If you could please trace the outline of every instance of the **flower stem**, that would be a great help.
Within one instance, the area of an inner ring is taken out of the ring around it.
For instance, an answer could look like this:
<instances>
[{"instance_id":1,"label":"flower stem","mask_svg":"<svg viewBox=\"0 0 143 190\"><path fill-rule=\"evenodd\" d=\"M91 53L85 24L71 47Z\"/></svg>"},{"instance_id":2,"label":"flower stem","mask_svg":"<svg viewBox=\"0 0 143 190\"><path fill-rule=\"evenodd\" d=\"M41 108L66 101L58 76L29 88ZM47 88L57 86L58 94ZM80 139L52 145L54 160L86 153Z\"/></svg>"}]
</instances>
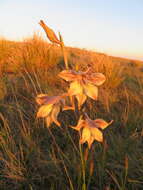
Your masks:
<instances>
[{"instance_id":1,"label":"flower stem","mask_svg":"<svg viewBox=\"0 0 143 190\"><path fill-rule=\"evenodd\" d=\"M64 44L62 44L61 47L63 54L65 65L66 69L68 70L69 69L67 59L67 54L66 53Z\"/></svg>"},{"instance_id":2,"label":"flower stem","mask_svg":"<svg viewBox=\"0 0 143 190\"><path fill-rule=\"evenodd\" d=\"M82 190L86 190L86 186L85 177L85 162L82 150L82 146L80 142L79 144L80 154L81 159L82 173L83 182L82 186Z\"/></svg>"},{"instance_id":3,"label":"flower stem","mask_svg":"<svg viewBox=\"0 0 143 190\"><path fill-rule=\"evenodd\" d=\"M61 43L62 44L60 44L63 55L64 59L65 66L68 71L69 68L67 58L67 53L66 53L64 44L63 39L60 33L59 32L59 36Z\"/></svg>"}]
</instances>

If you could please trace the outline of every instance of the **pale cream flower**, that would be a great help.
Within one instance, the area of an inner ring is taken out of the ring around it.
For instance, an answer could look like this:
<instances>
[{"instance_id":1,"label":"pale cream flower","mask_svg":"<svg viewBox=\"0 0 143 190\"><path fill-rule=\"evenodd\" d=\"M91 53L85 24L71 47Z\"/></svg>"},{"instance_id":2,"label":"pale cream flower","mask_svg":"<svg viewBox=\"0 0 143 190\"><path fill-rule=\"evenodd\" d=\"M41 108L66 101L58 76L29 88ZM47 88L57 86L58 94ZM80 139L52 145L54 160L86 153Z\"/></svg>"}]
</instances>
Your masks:
<instances>
[{"instance_id":1,"label":"pale cream flower","mask_svg":"<svg viewBox=\"0 0 143 190\"><path fill-rule=\"evenodd\" d=\"M63 97L66 96L65 94L61 96L49 96L46 94L41 94L36 97L36 101L40 106L41 104L41 106L38 111L37 114L38 119L39 117L47 119L46 120L46 121L48 128L53 121L56 125L60 126L60 124L57 119L59 113L61 108L64 103Z\"/></svg>"},{"instance_id":2,"label":"pale cream flower","mask_svg":"<svg viewBox=\"0 0 143 190\"><path fill-rule=\"evenodd\" d=\"M104 129L113 122L113 120L108 123L102 119L91 120L87 115L86 113L86 118L87 119L83 120L80 118L76 127L71 127L74 129L80 132L81 130L81 136L80 143L82 144L86 142L88 143L88 147L90 148L94 140L98 141L99 142L103 142L103 136L102 129Z\"/></svg>"},{"instance_id":3,"label":"pale cream flower","mask_svg":"<svg viewBox=\"0 0 143 190\"><path fill-rule=\"evenodd\" d=\"M68 92L70 96L71 96L75 95L78 101L79 107L84 103L87 97L87 96L95 100L97 100L98 92L98 88L96 87L102 85L105 81L106 80L105 76L101 73L92 73L90 68L85 72L77 71L79 72L77 72L73 70L64 70L61 72L59 74L60 77L67 81L69 81L71 82L70 87Z\"/></svg>"}]
</instances>

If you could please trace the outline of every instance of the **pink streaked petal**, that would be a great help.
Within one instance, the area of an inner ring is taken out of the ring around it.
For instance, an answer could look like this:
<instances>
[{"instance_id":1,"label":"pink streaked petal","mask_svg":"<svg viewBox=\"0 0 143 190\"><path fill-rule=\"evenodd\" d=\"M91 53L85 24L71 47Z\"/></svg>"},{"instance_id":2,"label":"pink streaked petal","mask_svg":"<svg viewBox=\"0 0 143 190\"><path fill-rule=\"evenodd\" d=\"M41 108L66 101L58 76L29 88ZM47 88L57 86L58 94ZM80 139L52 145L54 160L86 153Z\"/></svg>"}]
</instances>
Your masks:
<instances>
[{"instance_id":1,"label":"pink streaked petal","mask_svg":"<svg viewBox=\"0 0 143 190\"><path fill-rule=\"evenodd\" d=\"M83 93L83 89L80 83L81 82L75 81L71 83L70 86L70 87L68 92L70 96L77 95L78 94L82 94Z\"/></svg>"},{"instance_id":2,"label":"pink streaked petal","mask_svg":"<svg viewBox=\"0 0 143 190\"><path fill-rule=\"evenodd\" d=\"M109 123L107 122L102 119L96 119L95 121L94 119L94 123L98 126L98 128L104 129L110 125L113 121L112 119Z\"/></svg>"},{"instance_id":3,"label":"pink streaked petal","mask_svg":"<svg viewBox=\"0 0 143 190\"><path fill-rule=\"evenodd\" d=\"M99 142L103 142L103 136L102 132L98 129L97 128L94 128L90 129L92 137L97 141Z\"/></svg>"},{"instance_id":4,"label":"pink streaked petal","mask_svg":"<svg viewBox=\"0 0 143 190\"><path fill-rule=\"evenodd\" d=\"M98 94L98 88L92 84L88 83L84 85L84 93L91 98L95 100L97 100Z\"/></svg>"},{"instance_id":5,"label":"pink streaked petal","mask_svg":"<svg viewBox=\"0 0 143 190\"><path fill-rule=\"evenodd\" d=\"M48 105L44 105L40 107L37 113L37 116L38 118L41 117L43 118L48 116L52 109L53 105L54 104L50 104Z\"/></svg>"},{"instance_id":6,"label":"pink streaked petal","mask_svg":"<svg viewBox=\"0 0 143 190\"><path fill-rule=\"evenodd\" d=\"M98 126L95 122L95 121L90 119L87 115L88 114L85 115L86 117L85 123L86 121L86 126L89 128L98 128Z\"/></svg>"},{"instance_id":7,"label":"pink streaked petal","mask_svg":"<svg viewBox=\"0 0 143 190\"><path fill-rule=\"evenodd\" d=\"M86 76L87 81L88 81L93 84L97 86L98 86L102 85L105 81L106 79L105 75L104 75L101 73L93 73Z\"/></svg>"},{"instance_id":8,"label":"pink streaked petal","mask_svg":"<svg viewBox=\"0 0 143 190\"><path fill-rule=\"evenodd\" d=\"M78 76L77 72L76 72L72 70L62 70L64 71L60 72L58 76L67 81L72 81L76 80L77 74Z\"/></svg>"},{"instance_id":9,"label":"pink streaked petal","mask_svg":"<svg viewBox=\"0 0 143 190\"><path fill-rule=\"evenodd\" d=\"M60 100L61 98L61 96L48 96L45 94L39 94L36 98L36 102L41 105L44 104L54 104Z\"/></svg>"}]
</instances>

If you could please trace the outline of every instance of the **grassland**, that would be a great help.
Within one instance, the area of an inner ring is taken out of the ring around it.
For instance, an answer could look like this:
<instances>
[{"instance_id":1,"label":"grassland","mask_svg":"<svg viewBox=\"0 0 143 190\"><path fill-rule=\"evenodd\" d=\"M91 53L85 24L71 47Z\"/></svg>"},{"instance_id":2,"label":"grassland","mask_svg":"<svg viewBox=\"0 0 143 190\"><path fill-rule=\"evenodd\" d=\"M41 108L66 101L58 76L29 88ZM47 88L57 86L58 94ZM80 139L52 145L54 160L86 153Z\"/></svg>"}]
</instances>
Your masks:
<instances>
[{"instance_id":1,"label":"grassland","mask_svg":"<svg viewBox=\"0 0 143 190\"><path fill-rule=\"evenodd\" d=\"M76 132L67 126L72 125L76 125L77 122L75 114L72 110L64 111L59 114L58 119L61 124L61 129L54 124L48 129L42 119L36 119L36 114L38 107L35 101L35 97L41 93L46 93L50 95L56 95L63 92L67 87L67 83L58 77L58 73L64 69L64 60L60 49L57 45L52 45L46 42L38 36L35 35L31 38L27 39L22 42L13 42L3 39L0 40L0 189L5 190L47 190L59 190L57 189L65 190L70 189L79 190L83 188L81 159L79 152L78 145L79 138ZM92 67L93 71L98 72L102 72L107 78L106 82L99 89L99 97L97 101L87 100L85 105L85 109L91 118L103 118L108 121L114 120L113 124L105 130L104 136L106 140L104 144L94 142L87 156L87 144L82 145L85 165L85 172L87 189L92 190L143 190L143 89L143 62L113 57L102 54L80 49L67 47L68 60L70 68L74 68L78 64L79 70L86 70L88 66Z\"/></svg>"}]
</instances>

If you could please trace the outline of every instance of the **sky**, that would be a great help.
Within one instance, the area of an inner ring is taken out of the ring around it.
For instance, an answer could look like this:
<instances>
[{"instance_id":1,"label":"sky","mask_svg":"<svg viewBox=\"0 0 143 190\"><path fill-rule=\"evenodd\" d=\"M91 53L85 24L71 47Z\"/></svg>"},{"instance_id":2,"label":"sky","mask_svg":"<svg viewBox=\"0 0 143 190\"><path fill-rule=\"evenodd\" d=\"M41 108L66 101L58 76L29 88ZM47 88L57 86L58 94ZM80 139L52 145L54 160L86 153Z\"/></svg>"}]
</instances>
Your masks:
<instances>
[{"instance_id":1,"label":"sky","mask_svg":"<svg viewBox=\"0 0 143 190\"><path fill-rule=\"evenodd\" d=\"M65 45L75 47L83 48L112 55L136 59L143 60L143 0L22 0L0 0L0 36L10 40L22 40L31 36L35 33L39 34L45 38L45 34L44 32L38 23L41 19L45 21L46 24L54 30L56 34L60 31L64 39Z\"/></svg>"}]
</instances>

